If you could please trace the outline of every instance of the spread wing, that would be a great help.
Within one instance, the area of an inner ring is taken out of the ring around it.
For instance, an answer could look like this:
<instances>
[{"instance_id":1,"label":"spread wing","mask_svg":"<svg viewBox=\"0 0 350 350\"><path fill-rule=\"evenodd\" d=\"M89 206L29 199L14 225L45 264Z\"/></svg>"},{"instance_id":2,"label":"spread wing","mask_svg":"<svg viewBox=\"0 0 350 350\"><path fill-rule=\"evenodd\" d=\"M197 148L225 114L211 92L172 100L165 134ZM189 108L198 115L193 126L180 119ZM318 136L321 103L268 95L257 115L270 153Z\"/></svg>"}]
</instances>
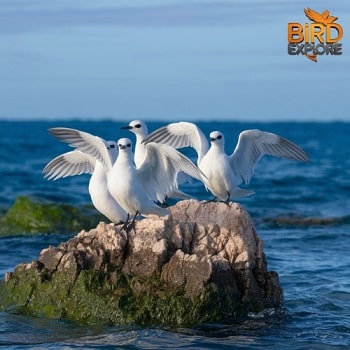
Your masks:
<instances>
[{"instance_id":1,"label":"spread wing","mask_svg":"<svg viewBox=\"0 0 350 350\"><path fill-rule=\"evenodd\" d=\"M113 160L111 159L111 155L108 151L108 146L105 140L97 136L92 135L86 132L81 131L74 129L68 128L58 127L49 129L49 133L63 142L67 143L71 146L83 152L88 154L94 158L99 160L105 166L106 170L110 170L113 164Z\"/></svg>"},{"instance_id":2,"label":"spread wing","mask_svg":"<svg viewBox=\"0 0 350 350\"><path fill-rule=\"evenodd\" d=\"M230 165L234 172L241 176L245 183L249 183L257 163L263 155L269 155L278 157L306 162L309 162L309 157L301 148L292 142L278 135L258 130L245 130L239 135L239 139L236 147L234 151L230 156Z\"/></svg>"},{"instance_id":3,"label":"spread wing","mask_svg":"<svg viewBox=\"0 0 350 350\"><path fill-rule=\"evenodd\" d=\"M140 181L147 192L149 197L155 200L163 201L166 194L177 189L177 174L182 171L187 174L197 179L202 180L202 174L198 168L189 159L172 147L167 145L151 142L146 145L146 154L144 162L137 171L137 175Z\"/></svg>"},{"instance_id":4,"label":"spread wing","mask_svg":"<svg viewBox=\"0 0 350 350\"><path fill-rule=\"evenodd\" d=\"M143 141L143 143L154 142L166 144L176 148L188 147L192 147L196 150L198 157L198 163L207 152L209 148L208 142L205 136L199 127L192 123L186 122L179 122L177 123L173 123L166 126L160 128L148 135Z\"/></svg>"},{"instance_id":5,"label":"spread wing","mask_svg":"<svg viewBox=\"0 0 350 350\"><path fill-rule=\"evenodd\" d=\"M70 152L65 153L58 156L49 162L45 167L42 172L45 178L49 180L55 180L69 176L80 175L86 173L92 174L94 170L95 162L94 158L78 150L75 150Z\"/></svg>"}]
</instances>

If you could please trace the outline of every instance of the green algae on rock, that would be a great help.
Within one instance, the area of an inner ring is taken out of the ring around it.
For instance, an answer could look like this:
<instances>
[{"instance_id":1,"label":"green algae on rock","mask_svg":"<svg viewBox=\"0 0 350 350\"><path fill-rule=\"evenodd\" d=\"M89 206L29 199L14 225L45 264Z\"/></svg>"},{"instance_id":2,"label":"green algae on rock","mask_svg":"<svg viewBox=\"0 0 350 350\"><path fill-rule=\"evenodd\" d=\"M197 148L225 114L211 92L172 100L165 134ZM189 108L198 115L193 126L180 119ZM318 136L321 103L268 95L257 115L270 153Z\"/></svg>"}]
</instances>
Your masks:
<instances>
[{"instance_id":1,"label":"green algae on rock","mask_svg":"<svg viewBox=\"0 0 350 350\"><path fill-rule=\"evenodd\" d=\"M67 233L76 232L83 227L87 229L94 227L100 221L105 219L92 208L84 207L74 207L70 205L51 202L46 201L38 198L32 197L19 196L14 203L8 210L4 216L0 217L0 235L14 235L44 233Z\"/></svg>"},{"instance_id":2,"label":"green algae on rock","mask_svg":"<svg viewBox=\"0 0 350 350\"><path fill-rule=\"evenodd\" d=\"M0 286L0 309L9 309L28 314L57 318L64 318L84 323L102 323L119 325L136 324L159 324L169 326L190 326L205 322L215 322L245 316L249 312L259 312L266 308L281 308L283 295L276 272L268 272L261 242L257 236L250 215L239 204L209 203L192 201L181 201L171 208L171 215L164 217L150 217L137 222L134 230L128 235L116 225L102 223L88 232L82 231L76 236L56 247L51 246L41 252L38 260L28 264L20 264L11 272L7 273Z\"/></svg>"}]
</instances>

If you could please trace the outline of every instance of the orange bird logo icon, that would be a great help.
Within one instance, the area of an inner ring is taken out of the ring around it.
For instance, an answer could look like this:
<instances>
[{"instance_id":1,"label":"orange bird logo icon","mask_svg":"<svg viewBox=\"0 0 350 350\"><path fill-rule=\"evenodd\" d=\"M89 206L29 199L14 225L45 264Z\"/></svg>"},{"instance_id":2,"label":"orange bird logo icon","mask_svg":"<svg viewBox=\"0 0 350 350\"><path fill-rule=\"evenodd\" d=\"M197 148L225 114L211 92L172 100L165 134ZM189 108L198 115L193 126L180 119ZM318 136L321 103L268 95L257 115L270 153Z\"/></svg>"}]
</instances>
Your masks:
<instances>
[{"instance_id":1,"label":"orange bird logo icon","mask_svg":"<svg viewBox=\"0 0 350 350\"><path fill-rule=\"evenodd\" d=\"M305 15L312 21L316 23L320 23L326 25L332 23L338 19L338 17L332 16L330 16L330 12L327 10L326 10L321 14L316 11L309 8L305 8L307 9L304 9Z\"/></svg>"}]
</instances>

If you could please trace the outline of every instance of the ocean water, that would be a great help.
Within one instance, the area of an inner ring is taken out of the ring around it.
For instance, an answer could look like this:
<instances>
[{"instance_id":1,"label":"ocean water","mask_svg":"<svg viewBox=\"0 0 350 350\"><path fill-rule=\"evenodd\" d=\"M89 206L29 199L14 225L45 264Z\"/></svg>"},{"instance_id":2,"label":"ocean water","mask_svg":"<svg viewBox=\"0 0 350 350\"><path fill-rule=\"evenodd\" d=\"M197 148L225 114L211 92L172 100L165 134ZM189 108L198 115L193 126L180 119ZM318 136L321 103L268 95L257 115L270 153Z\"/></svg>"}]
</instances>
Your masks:
<instances>
[{"instance_id":1,"label":"ocean water","mask_svg":"<svg viewBox=\"0 0 350 350\"><path fill-rule=\"evenodd\" d=\"M264 156L257 166L251 183L247 188L256 191L254 196L238 200L249 212L254 220L259 237L263 240L269 270L278 271L284 292L285 301L283 310L266 310L259 314L252 314L246 319L234 324L207 324L188 329L169 329L165 327L114 327L81 325L63 320L50 320L7 312L0 312L0 346L9 349L115 349L119 348L136 349L350 349L350 155L350 123L258 123L216 122L214 123L198 123L207 136L211 130L221 130L226 134L227 152L233 151L239 132L245 129L257 128L277 133L290 139L305 149L311 157L311 162L306 164ZM50 182L42 179L41 170L49 160L61 153L68 151L69 147L48 135L47 129L56 126L74 127L112 140L122 137L129 137L134 140L133 135L118 128L126 123L105 120L101 122L75 121L31 122L0 122L0 211L5 212L18 195L32 195L60 202L79 205L90 203L87 188L89 177L85 175ZM65 241L76 233L69 235L51 234L0 237L0 279L18 263L36 260L41 249ZM200 199L210 199L211 195L197 182L182 189ZM149 129L153 130L164 123L148 123ZM193 150L185 150L190 157L194 156Z\"/></svg>"}]
</instances>

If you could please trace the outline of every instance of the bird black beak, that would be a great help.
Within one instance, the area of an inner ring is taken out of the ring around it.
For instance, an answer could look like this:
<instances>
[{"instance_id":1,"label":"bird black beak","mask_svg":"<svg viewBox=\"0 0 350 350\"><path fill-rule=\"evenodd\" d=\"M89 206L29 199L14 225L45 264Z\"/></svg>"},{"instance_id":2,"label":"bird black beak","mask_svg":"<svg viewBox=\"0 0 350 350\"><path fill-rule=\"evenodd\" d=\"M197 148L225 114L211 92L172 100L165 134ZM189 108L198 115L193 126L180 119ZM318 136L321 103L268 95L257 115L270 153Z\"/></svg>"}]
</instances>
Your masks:
<instances>
[{"instance_id":1,"label":"bird black beak","mask_svg":"<svg viewBox=\"0 0 350 350\"><path fill-rule=\"evenodd\" d=\"M124 145L119 145L120 150L121 149L125 149L127 147Z\"/></svg>"},{"instance_id":2,"label":"bird black beak","mask_svg":"<svg viewBox=\"0 0 350 350\"><path fill-rule=\"evenodd\" d=\"M216 138L209 137L211 138L209 139L211 143L212 142L216 141Z\"/></svg>"},{"instance_id":3,"label":"bird black beak","mask_svg":"<svg viewBox=\"0 0 350 350\"><path fill-rule=\"evenodd\" d=\"M120 127L120 129L129 130L133 128L134 127L127 125L129 126L124 126Z\"/></svg>"}]
</instances>

